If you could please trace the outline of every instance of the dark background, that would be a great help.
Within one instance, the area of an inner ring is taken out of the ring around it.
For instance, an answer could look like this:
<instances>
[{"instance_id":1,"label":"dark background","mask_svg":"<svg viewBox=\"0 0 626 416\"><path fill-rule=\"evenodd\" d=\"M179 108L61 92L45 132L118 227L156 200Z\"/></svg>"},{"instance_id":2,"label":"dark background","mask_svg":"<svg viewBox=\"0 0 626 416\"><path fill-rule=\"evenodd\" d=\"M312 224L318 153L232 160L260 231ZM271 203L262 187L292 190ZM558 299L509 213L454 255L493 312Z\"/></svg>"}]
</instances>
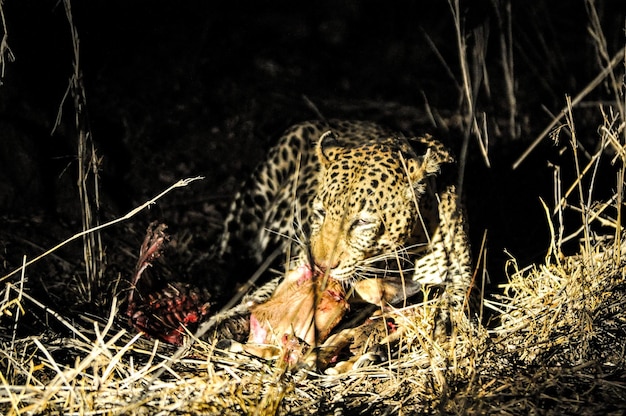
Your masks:
<instances>
[{"instance_id":1,"label":"dark background","mask_svg":"<svg viewBox=\"0 0 626 416\"><path fill-rule=\"evenodd\" d=\"M127 277L148 222L156 218L166 221L177 240L190 239L189 250L171 263L197 261L216 238L224 210L238 183L245 178L279 134L292 123L319 117L375 120L404 132L433 132L459 154L464 134L460 116L464 111L457 43L451 10L447 1L416 1L216 2L203 0L179 2L149 1L73 1L72 12L80 41L80 57L90 130L100 158L102 222L120 216L181 178L202 175L207 179L165 196L155 207L104 233L109 269ZM543 258L549 243L548 225L539 198L553 206L552 170L548 162L560 166L567 187L575 174L566 138L557 146L548 137L516 171L511 165L565 104L565 94L576 95L601 71L593 42L587 30L590 21L583 1L537 1L512 2L515 95L517 100L516 135L509 134L508 107L501 63L499 18L506 2L464 1L460 8L470 56L479 33L487 34L484 68L489 80L476 91L476 109L486 115L491 166L487 168L472 136L468 152L465 191L474 248L477 253L483 234L487 229L489 272L495 282L503 280L507 249L524 265ZM21 254L34 255L80 230L79 203L76 190L76 135L71 97L61 106L72 71L73 56L70 29L62 1L6 0L3 5L9 44L16 60L7 64L0 92L0 235L2 266L9 271L21 264ZM578 137L591 153L597 145L600 116L596 102L613 99L605 84L593 91L575 114ZM599 0L596 4L611 55L624 47L624 2ZM593 197L608 198L615 190L615 167L606 166L599 173ZM72 268L61 266L40 266L33 281L48 281ZM80 261L80 245L71 245L59 256L71 263ZM61 107L60 125L52 132ZM437 116L434 124L427 110ZM576 242L565 249L576 250Z\"/></svg>"}]
</instances>

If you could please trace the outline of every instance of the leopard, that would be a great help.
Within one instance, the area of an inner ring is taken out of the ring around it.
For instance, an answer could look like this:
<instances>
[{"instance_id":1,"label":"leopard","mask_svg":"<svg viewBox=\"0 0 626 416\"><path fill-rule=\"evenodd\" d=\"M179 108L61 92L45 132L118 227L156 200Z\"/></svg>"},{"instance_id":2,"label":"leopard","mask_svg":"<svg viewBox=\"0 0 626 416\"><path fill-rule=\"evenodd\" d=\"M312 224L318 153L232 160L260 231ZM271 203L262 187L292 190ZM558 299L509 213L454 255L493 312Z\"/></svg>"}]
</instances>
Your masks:
<instances>
[{"instance_id":1,"label":"leopard","mask_svg":"<svg viewBox=\"0 0 626 416\"><path fill-rule=\"evenodd\" d=\"M218 247L218 256L248 259L259 265L272 252L286 253L285 270L292 270L304 265L349 287L367 302L375 304L395 304L402 302L425 287L440 287L449 296L452 307L462 308L471 284L471 255L466 214L454 180L455 158L445 145L429 135L410 137L369 121L325 120L301 122L287 129L233 199Z\"/></svg>"}]
</instances>

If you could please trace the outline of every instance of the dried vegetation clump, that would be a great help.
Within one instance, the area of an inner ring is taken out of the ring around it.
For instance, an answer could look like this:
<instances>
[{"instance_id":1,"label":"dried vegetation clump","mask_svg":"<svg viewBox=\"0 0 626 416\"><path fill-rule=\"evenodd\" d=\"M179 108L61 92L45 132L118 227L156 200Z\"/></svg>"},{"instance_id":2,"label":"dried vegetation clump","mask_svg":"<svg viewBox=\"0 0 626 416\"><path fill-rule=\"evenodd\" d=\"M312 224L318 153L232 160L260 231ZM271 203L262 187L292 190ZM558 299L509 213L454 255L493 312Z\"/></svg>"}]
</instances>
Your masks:
<instances>
[{"instance_id":1,"label":"dried vegetation clump","mask_svg":"<svg viewBox=\"0 0 626 416\"><path fill-rule=\"evenodd\" d=\"M504 292L489 303L501 312L498 316L500 323L491 330L490 344L481 358L480 368L481 390L476 396L489 411L506 411L510 413L594 414L620 413L626 409L626 322L624 315L626 300L625 272L626 266L625 246L616 246L612 239L595 243L592 252L564 258L558 262L532 266L523 270L516 270L504 286Z\"/></svg>"},{"instance_id":2,"label":"dried vegetation clump","mask_svg":"<svg viewBox=\"0 0 626 416\"><path fill-rule=\"evenodd\" d=\"M406 330L397 348L401 353L387 362L351 369L341 374L322 374L303 367L291 369L281 360L263 360L247 355L217 351L214 342L200 340L178 351L173 347L116 329L114 303L108 323L94 323L92 328L73 327L74 337L37 336L3 341L3 364L1 401L5 414L46 413L64 413L154 414L161 412L180 414L332 414L338 411L370 414L405 413L519 414L524 413L581 414L617 413L626 410L626 320L624 316L626 301L626 246L607 239L593 244L591 253L562 258L521 270L515 269L501 294L486 302L498 322L488 329L458 311L451 317L454 324L451 336L438 336L433 324L438 313L437 301L392 312L395 322ZM16 309L6 300L2 306L5 313Z\"/></svg>"}]
</instances>

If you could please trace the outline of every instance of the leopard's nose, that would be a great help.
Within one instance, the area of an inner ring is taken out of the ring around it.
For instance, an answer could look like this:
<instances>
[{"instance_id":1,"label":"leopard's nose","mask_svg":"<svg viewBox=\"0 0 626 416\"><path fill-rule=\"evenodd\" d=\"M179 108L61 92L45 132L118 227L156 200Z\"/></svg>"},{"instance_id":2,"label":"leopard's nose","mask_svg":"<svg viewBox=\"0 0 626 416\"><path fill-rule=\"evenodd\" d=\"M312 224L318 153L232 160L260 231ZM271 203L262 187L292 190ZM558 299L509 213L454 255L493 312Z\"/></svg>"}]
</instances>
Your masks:
<instances>
[{"instance_id":1,"label":"leopard's nose","mask_svg":"<svg viewBox=\"0 0 626 416\"><path fill-rule=\"evenodd\" d=\"M333 261L332 263L329 261L317 261L316 259L315 264L316 270L317 270L321 273L319 274L324 274L328 273L339 266L339 261Z\"/></svg>"}]
</instances>

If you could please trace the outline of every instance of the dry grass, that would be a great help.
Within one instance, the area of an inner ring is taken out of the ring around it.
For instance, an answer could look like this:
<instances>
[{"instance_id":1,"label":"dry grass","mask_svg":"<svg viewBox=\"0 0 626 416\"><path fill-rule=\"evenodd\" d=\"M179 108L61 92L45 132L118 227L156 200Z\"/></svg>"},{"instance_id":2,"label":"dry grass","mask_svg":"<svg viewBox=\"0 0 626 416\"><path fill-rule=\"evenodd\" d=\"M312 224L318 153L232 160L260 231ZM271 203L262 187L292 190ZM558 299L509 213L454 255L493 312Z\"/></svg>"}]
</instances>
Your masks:
<instances>
[{"instance_id":1,"label":"dry grass","mask_svg":"<svg viewBox=\"0 0 626 416\"><path fill-rule=\"evenodd\" d=\"M594 244L588 254L572 256L519 270L512 258L510 267L512 274L501 295L487 302L489 307L498 311L498 322L488 330L459 313L453 316L454 328L452 337L435 337L433 327L437 310L436 302L395 312L396 322L407 330L399 345L403 352L398 359L336 375L324 375L304 369L289 371L281 363L215 351L212 341L197 341L186 349L182 358L172 362L174 348L120 330L115 323L116 302L106 322L94 322L92 327L69 325L75 336L60 338L52 334L17 339L10 345L4 343L2 382L0 404L6 414L50 413L77 414L156 414L160 413L227 414L330 414L339 410L369 414L405 414L428 413L477 414L575 413L593 414L626 410L626 320L625 247L617 247L611 238ZM17 298L10 296L3 304L3 311L16 310L9 300Z\"/></svg>"},{"instance_id":2,"label":"dry grass","mask_svg":"<svg viewBox=\"0 0 626 416\"><path fill-rule=\"evenodd\" d=\"M486 336L484 332L480 334L464 318L453 340L437 341L431 335L436 307L431 304L418 309L402 311L396 318L398 323L409 328L402 344L407 351L401 358L382 365L353 370L341 375L322 375L303 369L289 372L280 363L268 362L245 356L222 353L214 350L210 342L197 341L186 351L185 358L172 362L170 358L173 352L171 347L145 340L139 335L132 337L123 330L114 329L114 309L106 323L95 323L92 329L73 327L76 338L55 339L41 337L18 340L15 344L3 385L1 401L8 414L38 412L152 414L160 412L185 412L215 414L306 414L314 410L328 414L337 409L358 409L369 412L387 408L408 411L434 410L440 407L446 396L455 396L456 384L473 376L475 355ZM153 375L163 369L165 374L155 379Z\"/></svg>"}]
</instances>

